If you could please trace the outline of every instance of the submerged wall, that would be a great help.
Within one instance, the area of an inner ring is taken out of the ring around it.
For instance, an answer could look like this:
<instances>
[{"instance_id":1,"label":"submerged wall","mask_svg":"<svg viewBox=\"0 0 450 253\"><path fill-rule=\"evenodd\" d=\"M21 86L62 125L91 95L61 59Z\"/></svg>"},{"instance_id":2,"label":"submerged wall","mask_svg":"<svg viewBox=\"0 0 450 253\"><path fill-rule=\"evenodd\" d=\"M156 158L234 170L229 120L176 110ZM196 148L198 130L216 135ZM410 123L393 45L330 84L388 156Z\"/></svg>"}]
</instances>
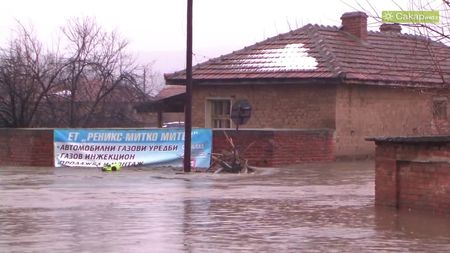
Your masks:
<instances>
[{"instance_id":1,"label":"submerged wall","mask_svg":"<svg viewBox=\"0 0 450 253\"><path fill-rule=\"evenodd\" d=\"M437 214L450 215L450 136L434 136L430 137L411 137L375 138L367 139L376 142L375 161L375 201L376 205L393 207L399 209L424 211Z\"/></svg>"},{"instance_id":2,"label":"submerged wall","mask_svg":"<svg viewBox=\"0 0 450 253\"><path fill-rule=\"evenodd\" d=\"M0 165L23 166L53 166L53 129L0 129Z\"/></svg>"},{"instance_id":3,"label":"submerged wall","mask_svg":"<svg viewBox=\"0 0 450 253\"><path fill-rule=\"evenodd\" d=\"M238 131L226 129L226 130L213 130L213 152L218 153L224 150L231 150L231 147L226 139L224 132L228 134L242 151L247 150L243 155L251 165L262 166L279 166L309 162L330 161L334 160L333 146L334 140L334 131L329 129L308 130L302 129L296 129L282 130L278 129L256 130L243 129ZM53 129L0 129L0 165L25 166L54 166L53 139Z\"/></svg>"},{"instance_id":4,"label":"submerged wall","mask_svg":"<svg viewBox=\"0 0 450 253\"><path fill-rule=\"evenodd\" d=\"M214 130L213 147L214 152L220 152L223 150L231 150L231 146L227 141L224 133L231 137L235 145L239 147L240 152L244 158L249 160L249 164L263 167L268 166L281 166L293 164L298 164L311 162L330 161L334 160L334 130L328 129L243 129L238 131L232 130Z\"/></svg>"}]
</instances>

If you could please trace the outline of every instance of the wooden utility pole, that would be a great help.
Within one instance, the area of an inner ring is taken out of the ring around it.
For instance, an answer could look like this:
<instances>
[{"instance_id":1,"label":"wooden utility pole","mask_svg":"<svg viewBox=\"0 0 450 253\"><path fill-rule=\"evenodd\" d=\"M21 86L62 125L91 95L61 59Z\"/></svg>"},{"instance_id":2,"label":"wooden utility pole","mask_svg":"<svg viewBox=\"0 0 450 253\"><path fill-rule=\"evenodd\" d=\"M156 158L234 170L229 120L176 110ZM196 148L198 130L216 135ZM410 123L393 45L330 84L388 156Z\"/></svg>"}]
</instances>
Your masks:
<instances>
[{"instance_id":1,"label":"wooden utility pole","mask_svg":"<svg viewBox=\"0 0 450 253\"><path fill-rule=\"evenodd\" d=\"M187 36L186 59L186 91L185 114L185 130L184 153L184 172L191 172L191 143L192 121L192 31L193 9L193 0L187 0Z\"/></svg>"}]
</instances>

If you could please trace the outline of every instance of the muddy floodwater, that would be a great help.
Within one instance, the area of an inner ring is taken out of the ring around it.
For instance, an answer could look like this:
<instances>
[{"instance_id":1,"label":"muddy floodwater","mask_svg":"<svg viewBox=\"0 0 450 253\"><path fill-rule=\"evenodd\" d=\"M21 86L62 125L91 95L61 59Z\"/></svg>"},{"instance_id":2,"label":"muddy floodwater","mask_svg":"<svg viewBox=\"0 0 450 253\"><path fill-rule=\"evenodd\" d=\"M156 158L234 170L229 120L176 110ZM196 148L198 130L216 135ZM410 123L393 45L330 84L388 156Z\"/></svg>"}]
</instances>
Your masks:
<instances>
[{"instance_id":1,"label":"muddy floodwater","mask_svg":"<svg viewBox=\"0 0 450 253\"><path fill-rule=\"evenodd\" d=\"M252 175L217 175L205 173L184 174L170 169L124 169L119 172L107 173L91 168L40 168L0 167L0 252L219 252L450 252L450 219L423 214L402 212L374 206L374 163L365 161L295 166L287 168L263 169Z\"/></svg>"}]
</instances>

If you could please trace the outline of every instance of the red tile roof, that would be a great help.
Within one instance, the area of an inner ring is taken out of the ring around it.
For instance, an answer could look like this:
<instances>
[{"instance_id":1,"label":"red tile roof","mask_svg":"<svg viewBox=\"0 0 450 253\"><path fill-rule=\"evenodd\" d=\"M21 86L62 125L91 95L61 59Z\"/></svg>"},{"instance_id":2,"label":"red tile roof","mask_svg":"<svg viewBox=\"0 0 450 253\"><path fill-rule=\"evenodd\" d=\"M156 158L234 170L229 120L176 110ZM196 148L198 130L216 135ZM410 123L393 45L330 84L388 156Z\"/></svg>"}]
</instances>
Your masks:
<instances>
[{"instance_id":1,"label":"red tile roof","mask_svg":"<svg viewBox=\"0 0 450 253\"><path fill-rule=\"evenodd\" d=\"M222 56L194 66L193 71L193 77L196 82L209 81L216 81L284 79L307 79L335 79L350 83L364 83L380 85L401 85L422 86L450 84L450 48L441 43L432 41L424 37L390 32L368 32L367 40L361 40L336 27L310 25L266 40L227 55ZM183 84L185 80L185 70L165 75L166 81L170 84Z\"/></svg>"},{"instance_id":2,"label":"red tile roof","mask_svg":"<svg viewBox=\"0 0 450 253\"><path fill-rule=\"evenodd\" d=\"M154 100L159 100L164 99L182 94L184 94L186 91L186 87L182 85L166 85L154 98Z\"/></svg>"},{"instance_id":3,"label":"red tile roof","mask_svg":"<svg viewBox=\"0 0 450 253\"><path fill-rule=\"evenodd\" d=\"M138 112L156 112L160 111L171 112L183 112L185 99L184 98L186 94L186 87L182 85L167 85L154 97L147 101L140 103L135 107Z\"/></svg>"}]
</instances>

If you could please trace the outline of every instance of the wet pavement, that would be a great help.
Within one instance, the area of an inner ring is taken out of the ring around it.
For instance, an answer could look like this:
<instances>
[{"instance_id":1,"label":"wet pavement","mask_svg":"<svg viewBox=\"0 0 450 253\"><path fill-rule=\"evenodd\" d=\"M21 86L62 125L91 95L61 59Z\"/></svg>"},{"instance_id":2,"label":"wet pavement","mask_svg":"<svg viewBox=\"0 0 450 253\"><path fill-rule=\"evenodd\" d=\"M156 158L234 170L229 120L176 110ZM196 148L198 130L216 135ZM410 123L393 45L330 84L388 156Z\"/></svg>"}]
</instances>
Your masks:
<instances>
[{"instance_id":1,"label":"wet pavement","mask_svg":"<svg viewBox=\"0 0 450 253\"><path fill-rule=\"evenodd\" d=\"M262 169L251 175L217 175L205 173L183 174L170 169L124 169L119 172L107 173L91 168L32 168L0 167L0 252L265 252L450 252L450 219L423 214L402 212L374 206L374 166L372 161L359 162L305 165L280 169Z\"/></svg>"}]
</instances>

